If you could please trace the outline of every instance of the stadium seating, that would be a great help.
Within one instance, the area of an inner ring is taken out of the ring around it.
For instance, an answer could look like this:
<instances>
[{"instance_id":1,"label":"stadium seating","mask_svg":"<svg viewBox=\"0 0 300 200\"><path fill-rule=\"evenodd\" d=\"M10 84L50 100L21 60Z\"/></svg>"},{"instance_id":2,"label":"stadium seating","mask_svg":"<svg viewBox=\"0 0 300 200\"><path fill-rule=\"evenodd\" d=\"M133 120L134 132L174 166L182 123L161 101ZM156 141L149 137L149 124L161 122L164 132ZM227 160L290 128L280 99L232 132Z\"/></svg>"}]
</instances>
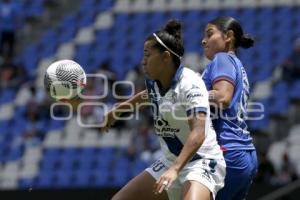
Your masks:
<instances>
[{"instance_id":1,"label":"stadium seating","mask_svg":"<svg viewBox=\"0 0 300 200\"><path fill-rule=\"evenodd\" d=\"M16 62L24 65L29 76L30 80L37 80L39 88L45 68L52 60L66 58L75 60L83 66L87 73L92 73L100 69L101 65L110 62L112 71L116 72L118 81L124 79L127 72L140 64L142 56L143 42L146 36L158 29L170 18L178 18L184 22L184 37L187 56L202 53L201 41L206 22L220 15L226 15L235 17L240 20L247 33L256 36L257 44L252 50L243 50L239 52L247 71L254 96L253 101L260 102L265 106L264 117L257 121L249 121L249 129L255 133L268 131L270 122L274 116L287 116L291 100L300 100L300 80L296 82L290 87L285 82L271 83L272 76L275 68L291 53L293 40L300 35L300 5L269 6L271 1L263 0L254 5L250 1L188 0L186 6L179 1L166 1L154 0L150 1L108 0L85 0L77 12L65 15L56 28L45 30L40 39L26 47L16 58ZM26 105L17 105L18 93L21 89L17 91L8 88L1 91L0 100L0 162L5 166L12 166L17 171L20 167L25 172L19 177L15 177L6 183L0 184L0 189L6 187L28 188L34 185L38 188L95 187L120 187L150 164L150 162L139 158L130 161L125 152L131 135L125 136L123 129L119 135L115 129L109 134L101 136L90 130L85 130L77 126L75 119L67 121L53 120L43 116L37 128L45 134L29 145L34 146L38 155L30 168L25 168L28 163L24 162L24 170L20 165L14 163L26 157L26 152L29 147L19 140L25 135L24 129L31 124L25 119ZM39 17L44 12L43 1L19 1L25 17ZM279 166L277 153L283 154L285 143L280 142L272 145L269 155L273 162ZM298 139L299 127L290 132L289 140ZM300 150L296 147L291 150L294 159L298 159L295 152ZM258 117L263 113L251 112L249 117ZM6 173L8 177L13 171L0 169L1 174ZM5 116L1 115L1 110L5 110ZM224 5L222 9L218 9L220 4ZM15 101L16 105L8 104ZM123 138L123 143L119 142Z\"/></svg>"}]
</instances>

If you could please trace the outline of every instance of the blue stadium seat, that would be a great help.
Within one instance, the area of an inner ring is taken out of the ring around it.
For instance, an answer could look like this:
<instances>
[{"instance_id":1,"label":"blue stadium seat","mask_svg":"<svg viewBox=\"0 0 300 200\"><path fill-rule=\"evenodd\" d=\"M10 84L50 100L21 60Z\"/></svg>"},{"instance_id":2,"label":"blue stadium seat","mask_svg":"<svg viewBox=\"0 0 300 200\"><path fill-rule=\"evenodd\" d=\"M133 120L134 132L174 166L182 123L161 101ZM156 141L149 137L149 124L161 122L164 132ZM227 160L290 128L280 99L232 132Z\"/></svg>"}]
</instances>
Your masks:
<instances>
[{"instance_id":1,"label":"blue stadium seat","mask_svg":"<svg viewBox=\"0 0 300 200\"><path fill-rule=\"evenodd\" d=\"M82 1L79 11L80 13L84 15L85 14L91 11L94 11L95 9L97 0L84 0L86 1Z\"/></svg>"},{"instance_id":2,"label":"blue stadium seat","mask_svg":"<svg viewBox=\"0 0 300 200\"><path fill-rule=\"evenodd\" d=\"M104 156L111 155L115 155L116 151L116 148L114 147L103 147L101 148L99 154L100 152L100 155Z\"/></svg>"},{"instance_id":3,"label":"blue stadium seat","mask_svg":"<svg viewBox=\"0 0 300 200\"><path fill-rule=\"evenodd\" d=\"M18 182L18 187L22 189L27 189L37 186L35 185L36 183L36 179L34 178L22 178L24 179L20 179Z\"/></svg>"},{"instance_id":4,"label":"blue stadium seat","mask_svg":"<svg viewBox=\"0 0 300 200\"><path fill-rule=\"evenodd\" d=\"M63 129L65 125L65 121L63 120L50 120L49 123L50 123L48 127L48 131L57 130L61 130Z\"/></svg>"},{"instance_id":5,"label":"blue stadium seat","mask_svg":"<svg viewBox=\"0 0 300 200\"><path fill-rule=\"evenodd\" d=\"M0 120L0 136L5 134L5 133L9 132L9 131L11 127L11 122L12 124L11 120Z\"/></svg>"},{"instance_id":6,"label":"blue stadium seat","mask_svg":"<svg viewBox=\"0 0 300 200\"><path fill-rule=\"evenodd\" d=\"M92 174L92 171L88 170L77 170L74 174L74 183L73 181L72 186L83 188L86 188L91 186L92 184L91 178Z\"/></svg>"},{"instance_id":7,"label":"blue stadium seat","mask_svg":"<svg viewBox=\"0 0 300 200\"><path fill-rule=\"evenodd\" d=\"M129 168L131 167L131 163L129 159L126 157L122 157L120 158L115 160L115 162L114 166L116 170L120 170Z\"/></svg>"},{"instance_id":8,"label":"blue stadium seat","mask_svg":"<svg viewBox=\"0 0 300 200\"><path fill-rule=\"evenodd\" d=\"M153 31L159 29L159 27L163 25L166 21L167 17L167 14L164 12L155 12L151 13L148 20L149 20L148 23L149 21L148 25L149 23L149 29L151 29Z\"/></svg>"},{"instance_id":9,"label":"blue stadium seat","mask_svg":"<svg viewBox=\"0 0 300 200\"><path fill-rule=\"evenodd\" d=\"M78 170L90 170L96 168L97 164L96 164L97 162L94 155L90 155L92 156L80 156L78 159Z\"/></svg>"},{"instance_id":10,"label":"blue stadium seat","mask_svg":"<svg viewBox=\"0 0 300 200\"><path fill-rule=\"evenodd\" d=\"M77 159L78 161L77 157L73 156L75 157L62 156L60 160L59 161L59 169L65 171L70 171L75 170L76 166L77 162L78 164Z\"/></svg>"},{"instance_id":11,"label":"blue stadium seat","mask_svg":"<svg viewBox=\"0 0 300 200\"><path fill-rule=\"evenodd\" d=\"M108 10L112 8L115 2L114 0L106 0L104 1L98 1L98 3L96 5L96 9L98 12L102 12Z\"/></svg>"},{"instance_id":12,"label":"blue stadium seat","mask_svg":"<svg viewBox=\"0 0 300 200\"><path fill-rule=\"evenodd\" d=\"M95 13L96 15L95 11L91 10L87 11L89 12L82 13L81 17L80 15L78 22L77 20L77 25L80 29L81 28L91 25L94 22L95 18Z\"/></svg>"},{"instance_id":13,"label":"blue stadium seat","mask_svg":"<svg viewBox=\"0 0 300 200\"><path fill-rule=\"evenodd\" d=\"M150 14L148 13L133 13L131 16L129 23L132 26L141 25L143 26L147 24L148 23L144 23L147 22L148 19Z\"/></svg>"},{"instance_id":14,"label":"blue stadium seat","mask_svg":"<svg viewBox=\"0 0 300 200\"><path fill-rule=\"evenodd\" d=\"M113 150L108 150L108 148L103 148L107 150L101 151L95 155L96 168L99 169L103 169L110 168L115 158L115 151Z\"/></svg>"},{"instance_id":15,"label":"blue stadium seat","mask_svg":"<svg viewBox=\"0 0 300 200\"><path fill-rule=\"evenodd\" d=\"M299 93L300 89L300 80L297 80L299 81L295 81L292 85L292 88L290 90L290 95L291 99L296 100L300 100L300 91Z\"/></svg>"},{"instance_id":16,"label":"blue stadium seat","mask_svg":"<svg viewBox=\"0 0 300 200\"><path fill-rule=\"evenodd\" d=\"M116 28L123 30L121 29L126 29L128 25L129 19L130 21L129 14L127 13L119 13L115 16L115 20L114 27L118 27Z\"/></svg>"},{"instance_id":17,"label":"blue stadium seat","mask_svg":"<svg viewBox=\"0 0 300 200\"><path fill-rule=\"evenodd\" d=\"M221 16L230 16L235 18L239 20L241 14L240 10L239 10L235 8L230 8L232 9L224 9L222 12Z\"/></svg>"},{"instance_id":18,"label":"blue stadium seat","mask_svg":"<svg viewBox=\"0 0 300 200\"><path fill-rule=\"evenodd\" d=\"M96 32L95 33L95 39L96 47L100 49L103 48L101 49L106 49L110 46L109 45L111 38L111 34L112 34L110 29L106 30L100 30Z\"/></svg>"},{"instance_id":19,"label":"blue stadium seat","mask_svg":"<svg viewBox=\"0 0 300 200\"><path fill-rule=\"evenodd\" d=\"M270 76L271 78L272 72L272 66L269 64L265 64L267 63L262 61L262 60L259 59L255 61L251 64L254 64L254 69L253 73L254 77L253 76L253 81L260 81L267 80Z\"/></svg>"},{"instance_id":20,"label":"blue stadium seat","mask_svg":"<svg viewBox=\"0 0 300 200\"><path fill-rule=\"evenodd\" d=\"M62 149L62 156L67 157L77 157L81 150L79 148L71 147L70 148L66 148Z\"/></svg>"},{"instance_id":21,"label":"blue stadium seat","mask_svg":"<svg viewBox=\"0 0 300 200\"><path fill-rule=\"evenodd\" d=\"M219 16L220 12L219 10L215 10L211 9L213 10L206 10L204 11L202 16L203 16L202 20L208 22L206 21L210 21L214 19Z\"/></svg>"},{"instance_id":22,"label":"blue stadium seat","mask_svg":"<svg viewBox=\"0 0 300 200\"><path fill-rule=\"evenodd\" d=\"M13 134L15 136L19 136L24 134L26 130L25 131L25 127L27 127L27 121L25 119L21 118L15 118L14 121L13 125L11 129L11 134ZM17 119L19 120L16 120Z\"/></svg>"},{"instance_id":23,"label":"blue stadium seat","mask_svg":"<svg viewBox=\"0 0 300 200\"><path fill-rule=\"evenodd\" d=\"M280 23L275 24L280 26L282 25L285 26L285 25L289 25L290 22L291 24L291 20L281 20L284 19L292 19L292 8L293 7L289 6L282 7L284 6L277 8L276 9L274 12L274 16L273 20L277 21L278 22Z\"/></svg>"},{"instance_id":24,"label":"blue stadium seat","mask_svg":"<svg viewBox=\"0 0 300 200\"><path fill-rule=\"evenodd\" d=\"M25 11L27 16L28 17L37 17L41 16L44 12L44 7L43 3L45 2L42 1L32 1L30 5L31 6L25 6L27 7Z\"/></svg>"},{"instance_id":25,"label":"blue stadium seat","mask_svg":"<svg viewBox=\"0 0 300 200\"><path fill-rule=\"evenodd\" d=\"M61 155L63 151L61 148L46 148L44 151L44 156L48 158L48 157L59 158Z\"/></svg>"},{"instance_id":26,"label":"blue stadium seat","mask_svg":"<svg viewBox=\"0 0 300 200\"><path fill-rule=\"evenodd\" d=\"M13 101L15 98L16 94L16 90L12 88L7 88L3 90L2 90L0 98L0 104L8 103Z\"/></svg>"},{"instance_id":27,"label":"blue stadium seat","mask_svg":"<svg viewBox=\"0 0 300 200\"><path fill-rule=\"evenodd\" d=\"M145 161L138 158L134 161L130 174L131 172L131 177L133 177L139 174L148 167L150 166L150 163L148 163Z\"/></svg>"},{"instance_id":28,"label":"blue stadium seat","mask_svg":"<svg viewBox=\"0 0 300 200\"><path fill-rule=\"evenodd\" d=\"M58 170L60 171L55 171L55 179L54 186L57 188L69 188L73 186L74 178L73 171L69 170Z\"/></svg>"},{"instance_id":29,"label":"blue stadium seat","mask_svg":"<svg viewBox=\"0 0 300 200\"><path fill-rule=\"evenodd\" d=\"M98 170L93 170L92 172L91 181L94 186L99 187L108 187L111 183L110 172L109 174L110 170L111 169L102 168L104 169Z\"/></svg>"},{"instance_id":30,"label":"blue stadium seat","mask_svg":"<svg viewBox=\"0 0 300 200\"><path fill-rule=\"evenodd\" d=\"M47 173L40 173L37 178L36 183L36 187L39 188L54 188L55 182L55 171L47 171Z\"/></svg>"},{"instance_id":31,"label":"blue stadium seat","mask_svg":"<svg viewBox=\"0 0 300 200\"><path fill-rule=\"evenodd\" d=\"M40 170L43 171L49 171L56 170L58 168L59 164L60 157L54 157L48 156L48 157L44 155L44 156L40 163Z\"/></svg>"},{"instance_id":32,"label":"blue stadium seat","mask_svg":"<svg viewBox=\"0 0 300 200\"><path fill-rule=\"evenodd\" d=\"M76 15L72 14L65 16L62 20L58 27L58 41L59 43L63 43L68 42L75 37L76 31L77 33L76 20L77 20Z\"/></svg>"},{"instance_id":33,"label":"blue stadium seat","mask_svg":"<svg viewBox=\"0 0 300 200\"><path fill-rule=\"evenodd\" d=\"M0 161L1 163L5 163L7 161L6 157L7 153L9 150L9 146L10 144L11 146L11 141L9 141L10 143L8 143L4 141L5 142L1 142L2 144L2 146L0 148Z\"/></svg>"},{"instance_id":34,"label":"blue stadium seat","mask_svg":"<svg viewBox=\"0 0 300 200\"><path fill-rule=\"evenodd\" d=\"M273 86L271 99L270 100L270 104L272 105L269 109L270 115L281 116L285 116L288 114L289 102L289 95L286 91L290 90L289 89L288 85L286 82L282 81Z\"/></svg>"},{"instance_id":35,"label":"blue stadium seat","mask_svg":"<svg viewBox=\"0 0 300 200\"><path fill-rule=\"evenodd\" d=\"M23 116L23 118L27 109L27 106L16 106L15 109L15 116Z\"/></svg>"},{"instance_id":36,"label":"blue stadium seat","mask_svg":"<svg viewBox=\"0 0 300 200\"><path fill-rule=\"evenodd\" d=\"M248 123L249 129L251 131L266 131L268 128L270 120L269 113L269 109L268 111L269 105L269 100L268 98L257 101L255 101L256 103L256 106L253 107L254 111L250 112L249 111L248 117L249 119L247 123ZM261 106L262 104L263 108L263 112L258 112L257 110L262 108ZM259 105L257 105L259 102L261 104Z\"/></svg>"},{"instance_id":37,"label":"blue stadium seat","mask_svg":"<svg viewBox=\"0 0 300 200\"><path fill-rule=\"evenodd\" d=\"M50 42L46 45L42 45L44 46L42 47L40 52L39 53L39 57L42 58L47 58L53 56L56 52L58 45L58 44L57 40L51 40L53 41L48 41Z\"/></svg>"},{"instance_id":38,"label":"blue stadium seat","mask_svg":"<svg viewBox=\"0 0 300 200\"><path fill-rule=\"evenodd\" d=\"M24 50L21 54L19 60L19 64L24 66L30 78L34 77L35 73L35 69L36 69L39 58L40 58L39 55L40 48L38 44L34 44L30 46L29 46L26 48Z\"/></svg>"},{"instance_id":39,"label":"blue stadium seat","mask_svg":"<svg viewBox=\"0 0 300 200\"><path fill-rule=\"evenodd\" d=\"M117 187L121 187L125 185L128 181L129 179L129 172L128 170L120 169L115 169L111 171L111 176L112 178L110 183L109 184L110 186Z\"/></svg>"},{"instance_id":40,"label":"blue stadium seat","mask_svg":"<svg viewBox=\"0 0 300 200\"><path fill-rule=\"evenodd\" d=\"M92 44L86 44L78 46L75 54L74 60L79 63L82 67L84 67L85 70L90 71L89 68L90 67L89 64L90 59L91 51Z\"/></svg>"},{"instance_id":41,"label":"blue stadium seat","mask_svg":"<svg viewBox=\"0 0 300 200\"><path fill-rule=\"evenodd\" d=\"M181 11L176 10L174 11L169 11L167 14L167 18L170 19L176 19L182 21L184 17L183 16L183 12Z\"/></svg>"},{"instance_id":42,"label":"blue stadium seat","mask_svg":"<svg viewBox=\"0 0 300 200\"><path fill-rule=\"evenodd\" d=\"M5 156L5 157L7 161L11 161L20 159L23 155L24 151L24 147L23 145L19 145L15 146L11 144L10 149L6 155Z\"/></svg>"}]
</instances>

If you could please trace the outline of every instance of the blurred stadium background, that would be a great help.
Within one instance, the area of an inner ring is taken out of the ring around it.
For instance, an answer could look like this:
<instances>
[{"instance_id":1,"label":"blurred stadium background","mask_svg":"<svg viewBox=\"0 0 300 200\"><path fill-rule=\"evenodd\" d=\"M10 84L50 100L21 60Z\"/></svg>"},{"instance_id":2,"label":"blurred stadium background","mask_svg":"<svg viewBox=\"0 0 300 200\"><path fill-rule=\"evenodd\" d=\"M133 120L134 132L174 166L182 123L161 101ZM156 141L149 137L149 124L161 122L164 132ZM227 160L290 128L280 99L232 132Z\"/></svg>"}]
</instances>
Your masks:
<instances>
[{"instance_id":1,"label":"blurred stadium background","mask_svg":"<svg viewBox=\"0 0 300 200\"><path fill-rule=\"evenodd\" d=\"M200 43L205 25L209 20L221 15L232 16L239 20L247 33L255 36L257 42L254 48L246 51L240 50L240 57L246 68L251 85L251 101L265 104L264 119L248 122L258 152L260 164L259 171L249 195L249 199L299 199L300 191L299 177L300 173L300 38L300 0L294 0L0 0L0 30L1 34L0 85L0 191L1 199L29 199L34 196L44 199L108 199L129 180L144 169L159 155L158 144L152 129L151 113L147 110L143 111L138 120L132 120L118 123L108 134L101 134L95 129L78 126L75 116L68 120L53 120L50 116L50 107L53 102L45 93L43 87L43 75L49 64L58 59L73 59L82 65L87 73L103 73L109 77L109 88L118 80L129 80L135 83L135 92L143 89L143 77L139 69L143 50L143 43L146 36L159 28L170 18L176 18L184 22L185 49L184 63L200 72L207 62L203 57ZM104 111L98 106L87 106L82 110L81 118L85 124L95 124L101 120ZM103 82L95 78L89 78L86 93L92 95L101 95L103 91ZM111 105L121 100L113 97L110 91L109 96L96 100ZM63 118L69 114L65 107L55 107L54 112L55 116ZM131 91L126 85L118 84L115 91L120 95L126 95ZM252 117L260 114L252 112Z\"/></svg>"}]
</instances>

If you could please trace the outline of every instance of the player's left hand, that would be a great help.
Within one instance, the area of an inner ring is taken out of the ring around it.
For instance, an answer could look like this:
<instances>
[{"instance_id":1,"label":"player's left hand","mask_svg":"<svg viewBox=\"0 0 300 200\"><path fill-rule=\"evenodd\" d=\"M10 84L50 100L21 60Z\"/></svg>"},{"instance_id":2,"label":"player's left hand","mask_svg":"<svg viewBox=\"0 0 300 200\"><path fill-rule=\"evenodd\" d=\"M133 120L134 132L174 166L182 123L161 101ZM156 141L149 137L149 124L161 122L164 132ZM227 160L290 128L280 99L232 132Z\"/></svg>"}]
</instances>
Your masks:
<instances>
[{"instance_id":1,"label":"player's left hand","mask_svg":"<svg viewBox=\"0 0 300 200\"><path fill-rule=\"evenodd\" d=\"M176 179L177 179L178 175L178 171L171 167L167 171L163 173L157 181L154 186L154 192L155 194L159 194L162 193L163 190L168 190L169 188Z\"/></svg>"},{"instance_id":2,"label":"player's left hand","mask_svg":"<svg viewBox=\"0 0 300 200\"><path fill-rule=\"evenodd\" d=\"M72 99L64 99L58 100L61 102L70 104L72 106L73 110L77 110L78 107L81 102L82 104L82 99L78 98L74 98Z\"/></svg>"}]
</instances>

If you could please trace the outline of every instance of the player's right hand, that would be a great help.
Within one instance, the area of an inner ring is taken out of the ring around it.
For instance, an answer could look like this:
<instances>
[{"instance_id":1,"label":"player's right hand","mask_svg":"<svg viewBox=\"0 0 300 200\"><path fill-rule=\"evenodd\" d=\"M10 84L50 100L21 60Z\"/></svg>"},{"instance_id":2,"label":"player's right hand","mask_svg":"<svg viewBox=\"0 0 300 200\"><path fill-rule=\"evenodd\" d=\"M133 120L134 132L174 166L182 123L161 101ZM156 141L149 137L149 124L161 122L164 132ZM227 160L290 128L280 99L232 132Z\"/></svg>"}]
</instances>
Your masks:
<instances>
[{"instance_id":1,"label":"player's right hand","mask_svg":"<svg viewBox=\"0 0 300 200\"><path fill-rule=\"evenodd\" d=\"M115 121L114 115L115 117L114 110L112 110L108 112L104 115L104 119L102 124L101 125L100 131L103 132L108 132L111 127L112 126L113 126L116 120Z\"/></svg>"}]
</instances>

